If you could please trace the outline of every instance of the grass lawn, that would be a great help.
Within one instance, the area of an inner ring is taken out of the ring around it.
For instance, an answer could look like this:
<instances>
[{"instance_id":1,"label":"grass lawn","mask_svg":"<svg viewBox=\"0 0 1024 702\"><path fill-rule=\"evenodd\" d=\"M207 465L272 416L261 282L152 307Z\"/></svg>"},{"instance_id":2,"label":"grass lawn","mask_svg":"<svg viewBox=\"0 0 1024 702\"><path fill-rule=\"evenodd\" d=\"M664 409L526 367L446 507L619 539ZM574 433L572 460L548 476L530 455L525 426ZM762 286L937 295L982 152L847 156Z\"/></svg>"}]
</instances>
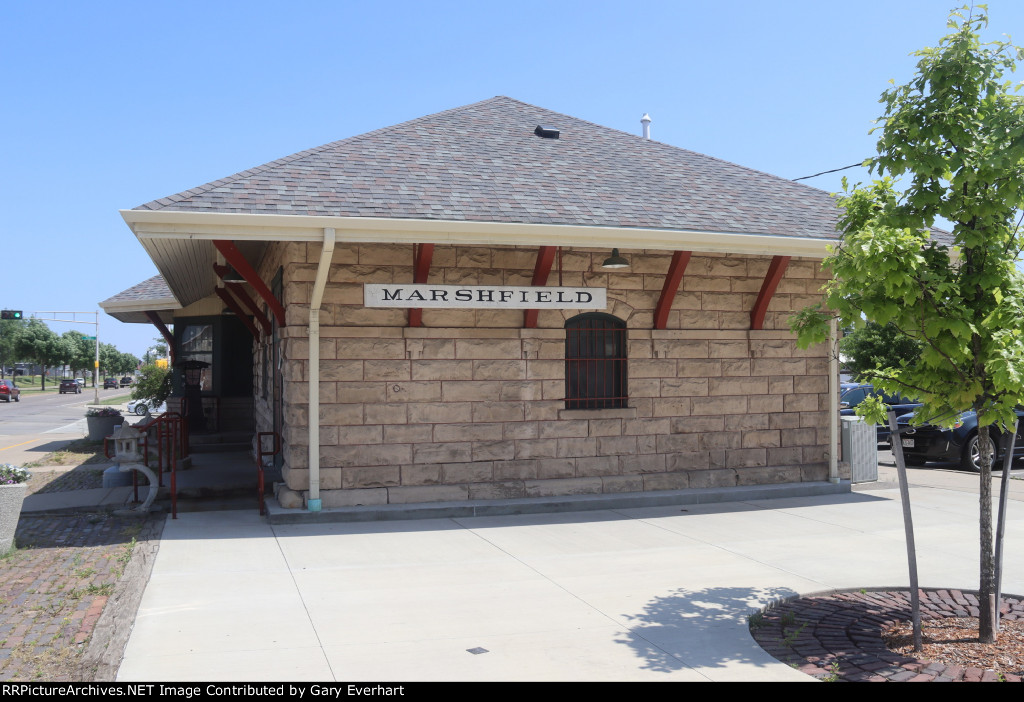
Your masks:
<instances>
[{"instance_id":1,"label":"grass lawn","mask_svg":"<svg viewBox=\"0 0 1024 702\"><path fill-rule=\"evenodd\" d=\"M9 379L13 380L22 393L37 393L42 392L40 376L9 376ZM45 392L57 391L59 388L59 380L54 380L47 377Z\"/></svg>"},{"instance_id":2,"label":"grass lawn","mask_svg":"<svg viewBox=\"0 0 1024 702\"><path fill-rule=\"evenodd\" d=\"M15 383L23 393L58 392L61 379L47 377L45 383L45 390L43 390L41 376L36 375L32 376L18 375L20 376L7 376L15 382ZM87 378L87 382L83 389L92 389L91 379Z\"/></svg>"},{"instance_id":3,"label":"grass lawn","mask_svg":"<svg viewBox=\"0 0 1024 702\"><path fill-rule=\"evenodd\" d=\"M46 378L45 390L42 389L41 377L37 375L35 376L22 376L8 377L14 380L19 389L24 393L58 392L61 379ZM130 395L122 395L101 400L100 404L106 405L126 402L130 399ZM92 390L91 378L86 378L86 383L83 389L83 393Z\"/></svg>"}]
</instances>

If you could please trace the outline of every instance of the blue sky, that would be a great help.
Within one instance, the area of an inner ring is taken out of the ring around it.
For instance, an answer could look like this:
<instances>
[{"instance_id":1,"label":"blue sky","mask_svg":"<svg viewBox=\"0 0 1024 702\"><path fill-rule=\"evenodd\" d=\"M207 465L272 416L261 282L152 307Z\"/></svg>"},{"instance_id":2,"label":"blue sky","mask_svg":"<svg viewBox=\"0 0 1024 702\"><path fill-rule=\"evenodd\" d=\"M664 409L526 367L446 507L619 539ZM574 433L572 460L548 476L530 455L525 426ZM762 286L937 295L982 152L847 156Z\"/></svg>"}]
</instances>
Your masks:
<instances>
[{"instance_id":1,"label":"blue sky","mask_svg":"<svg viewBox=\"0 0 1024 702\"><path fill-rule=\"evenodd\" d=\"M891 78L904 83L913 73L912 51L938 42L953 4L929 0L864 0L854 3L793 1L645 2L290 2L7 2L0 31L3 107L0 111L0 240L4 249L0 306L30 311L99 309L97 303L157 272L117 212L310 147L501 94L621 130L639 133L641 114L651 113L652 138L792 179L861 161L875 150L868 132L881 111L877 100ZM101 314L100 339L141 356L157 332L150 325L127 325ZM1024 1L991 0L989 38L1011 33L1024 43ZM838 190L840 173L805 182L830 191ZM55 323L58 334L73 326Z\"/></svg>"}]
</instances>

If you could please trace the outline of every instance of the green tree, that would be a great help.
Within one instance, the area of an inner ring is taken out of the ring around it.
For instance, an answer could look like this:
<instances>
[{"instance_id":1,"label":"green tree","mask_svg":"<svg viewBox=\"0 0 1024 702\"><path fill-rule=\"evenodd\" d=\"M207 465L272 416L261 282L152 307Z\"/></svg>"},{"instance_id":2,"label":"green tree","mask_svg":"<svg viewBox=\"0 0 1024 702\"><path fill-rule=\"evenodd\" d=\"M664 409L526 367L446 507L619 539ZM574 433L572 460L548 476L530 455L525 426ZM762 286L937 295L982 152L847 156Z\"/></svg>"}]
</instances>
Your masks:
<instances>
[{"instance_id":1,"label":"green tree","mask_svg":"<svg viewBox=\"0 0 1024 702\"><path fill-rule=\"evenodd\" d=\"M1023 243L1019 226L1024 199L1024 107L1003 76L1012 73L1024 52L1007 42L980 43L979 32L988 25L984 13L952 12L949 25L953 31L934 48L919 50L916 76L909 83L884 92L878 153L869 163L880 179L865 187L856 186L841 199L843 240L825 261L835 278L825 286L825 304L844 326L863 324L863 318L882 325L891 324L900 332L922 344L915 362L876 369L873 382L885 391L914 396L925 403L916 420L950 425L965 410L977 411L982 455L980 477L980 641L995 641L994 615L989 601L995 590L991 503L991 427L1003 432L1017 420L1013 408L1024 400L1024 282L1015 264ZM821 309L801 311L791 322L803 345L826 338L828 316ZM952 224L951 243L932 237L931 227L941 218ZM862 412L873 422L885 419L880 403L865 404Z\"/></svg>"},{"instance_id":2,"label":"green tree","mask_svg":"<svg viewBox=\"0 0 1024 702\"><path fill-rule=\"evenodd\" d=\"M47 325L38 319L32 318L26 324L17 338L15 351L18 358L38 364L42 367L43 374L41 388L45 391L45 375L47 366L59 363L62 351L60 347L59 338Z\"/></svg>"},{"instance_id":3,"label":"green tree","mask_svg":"<svg viewBox=\"0 0 1024 702\"><path fill-rule=\"evenodd\" d=\"M155 405L159 405L170 396L172 389L172 378L170 369L164 369L153 364L143 366L139 373L138 380L131 393L132 399L143 400L153 400Z\"/></svg>"},{"instance_id":4,"label":"green tree","mask_svg":"<svg viewBox=\"0 0 1024 702\"><path fill-rule=\"evenodd\" d=\"M161 335L153 339L152 345L146 352L144 361L148 364L158 358L167 358L169 351L168 345L166 341Z\"/></svg>"},{"instance_id":5,"label":"green tree","mask_svg":"<svg viewBox=\"0 0 1024 702\"><path fill-rule=\"evenodd\" d=\"M65 366L71 365L76 353L76 343L72 336L78 334L75 332L65 332L57 339L56 350L56 357L55 362Z\"/></svg>"},{"instance_id":6,"label":"green tree","mask_svg":"<svg viewBox=\"0 0 1024 702\"><path fill-rule=\"evenodd\" d=\"M67 364L72 372L72 377L77 376L81 371L84 377L87 368L92 368L95 357L95 350L94 341L84 339L82 331L72 330L64 332L61 336L61 341L65 345L67 356L61 361Z\"/></svg>"},{"instance_id":7,"label":"green tree","mask_svg":"<svg viewBox=\"0 0 1024 702\"><path fill-rule=\"evenodd\" d=\"M0 378L3 378L6 367L11 366L18 360L17 351L17 338L27 322L26 320L0 320Z\"/></svg>"},{"instance_id":8,"label":"green tree","mask_svg":"<svg viewBox=\"0 0 1024 702\"><path fill-rule=\"evenodd\" d=\"M862 382L871 382L874 378L876 369L900 367L903 363L914 363L921 352L921 343L917 340L905 335L893 324L882 325L869 321L863 326L851 330L840 340L840 351L846 358L846 367L856 380Z\"/></svg>"},{"instance_id":9,"label":"green tree","mask_svg":"<svg viewBox=\"0 0 1024 702\"><path fill-rule=\"evenodd\" d=\"M140 359L129 352L120 352L115 372L119 375L126 375L134 373L139 368Z\"/></svg>"},{"instance_id":10,"label":"green tree","mask_svg":"<svg viewBox=\"0 0 1024 702\"><path fill-rule=\"evenodd\" d=\"M114 345L106 343L101 343L99 351L100 368L104 376L118 373L115 368L119 366L121 358L121 354Z\"/></svg>"}]
</instances>

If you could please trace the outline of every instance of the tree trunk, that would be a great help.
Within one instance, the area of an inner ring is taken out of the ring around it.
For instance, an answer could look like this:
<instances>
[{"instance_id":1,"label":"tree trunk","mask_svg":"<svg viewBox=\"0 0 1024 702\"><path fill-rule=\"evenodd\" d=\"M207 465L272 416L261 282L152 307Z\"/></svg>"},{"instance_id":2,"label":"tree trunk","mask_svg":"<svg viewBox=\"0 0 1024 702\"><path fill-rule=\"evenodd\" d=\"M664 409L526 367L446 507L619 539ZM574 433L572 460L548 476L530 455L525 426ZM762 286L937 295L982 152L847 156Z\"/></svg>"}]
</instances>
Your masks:
<instances>
[{"instance_id":1,"label":"tree trunk","mask_svg":"<svg viewBox=\"0 0 1024 702\"><path fill-rule=\"evenodd\" d=\"M979 480L980 522L980 575L979 598L979 643L994 643L996 635L995 614L995 566L993 546L992 511L991 479L992 453L993 444L989 439L989 425L979 426L978 438L980 453Z\"/></svg>"}]
</instances>

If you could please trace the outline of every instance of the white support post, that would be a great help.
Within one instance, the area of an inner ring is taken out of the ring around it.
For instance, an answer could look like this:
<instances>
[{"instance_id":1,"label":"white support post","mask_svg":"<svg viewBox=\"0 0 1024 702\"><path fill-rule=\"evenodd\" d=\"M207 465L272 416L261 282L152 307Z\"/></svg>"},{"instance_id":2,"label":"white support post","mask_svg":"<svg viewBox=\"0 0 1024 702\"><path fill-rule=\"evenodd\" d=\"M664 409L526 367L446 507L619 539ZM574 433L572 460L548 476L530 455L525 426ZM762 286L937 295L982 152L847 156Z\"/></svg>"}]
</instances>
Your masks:
<instances>
[{"instance_id":1,"label":"white support post","mask_svg":"<svg viewBox=\"0 0 1024 702\"><path fill-rule=\"evenodd\" d=\"M829 481L833 483L839 483L838 457L839 427L839 393L840 389L839 376L838 337L838 321L833 317L829 327L829 448L828 452L829 464Z\"/></svg>"},{"instance_id":2,"label":"white support post","mask_svg":"<svg viewBox=\"0 0 1024 702\"><path fill-rule=\"evenodd\" d=\"M319 313L331 263L335 241L335 229L325 227L323 243L316 276L311 295L309 314L309 387L308 393L309 437L308 457L309 475L309 497L307 501L307 509L312 512L321 510L319 465L320 451L319 424L319 391L320 345Z\"/></svg>"}]
</instances>

